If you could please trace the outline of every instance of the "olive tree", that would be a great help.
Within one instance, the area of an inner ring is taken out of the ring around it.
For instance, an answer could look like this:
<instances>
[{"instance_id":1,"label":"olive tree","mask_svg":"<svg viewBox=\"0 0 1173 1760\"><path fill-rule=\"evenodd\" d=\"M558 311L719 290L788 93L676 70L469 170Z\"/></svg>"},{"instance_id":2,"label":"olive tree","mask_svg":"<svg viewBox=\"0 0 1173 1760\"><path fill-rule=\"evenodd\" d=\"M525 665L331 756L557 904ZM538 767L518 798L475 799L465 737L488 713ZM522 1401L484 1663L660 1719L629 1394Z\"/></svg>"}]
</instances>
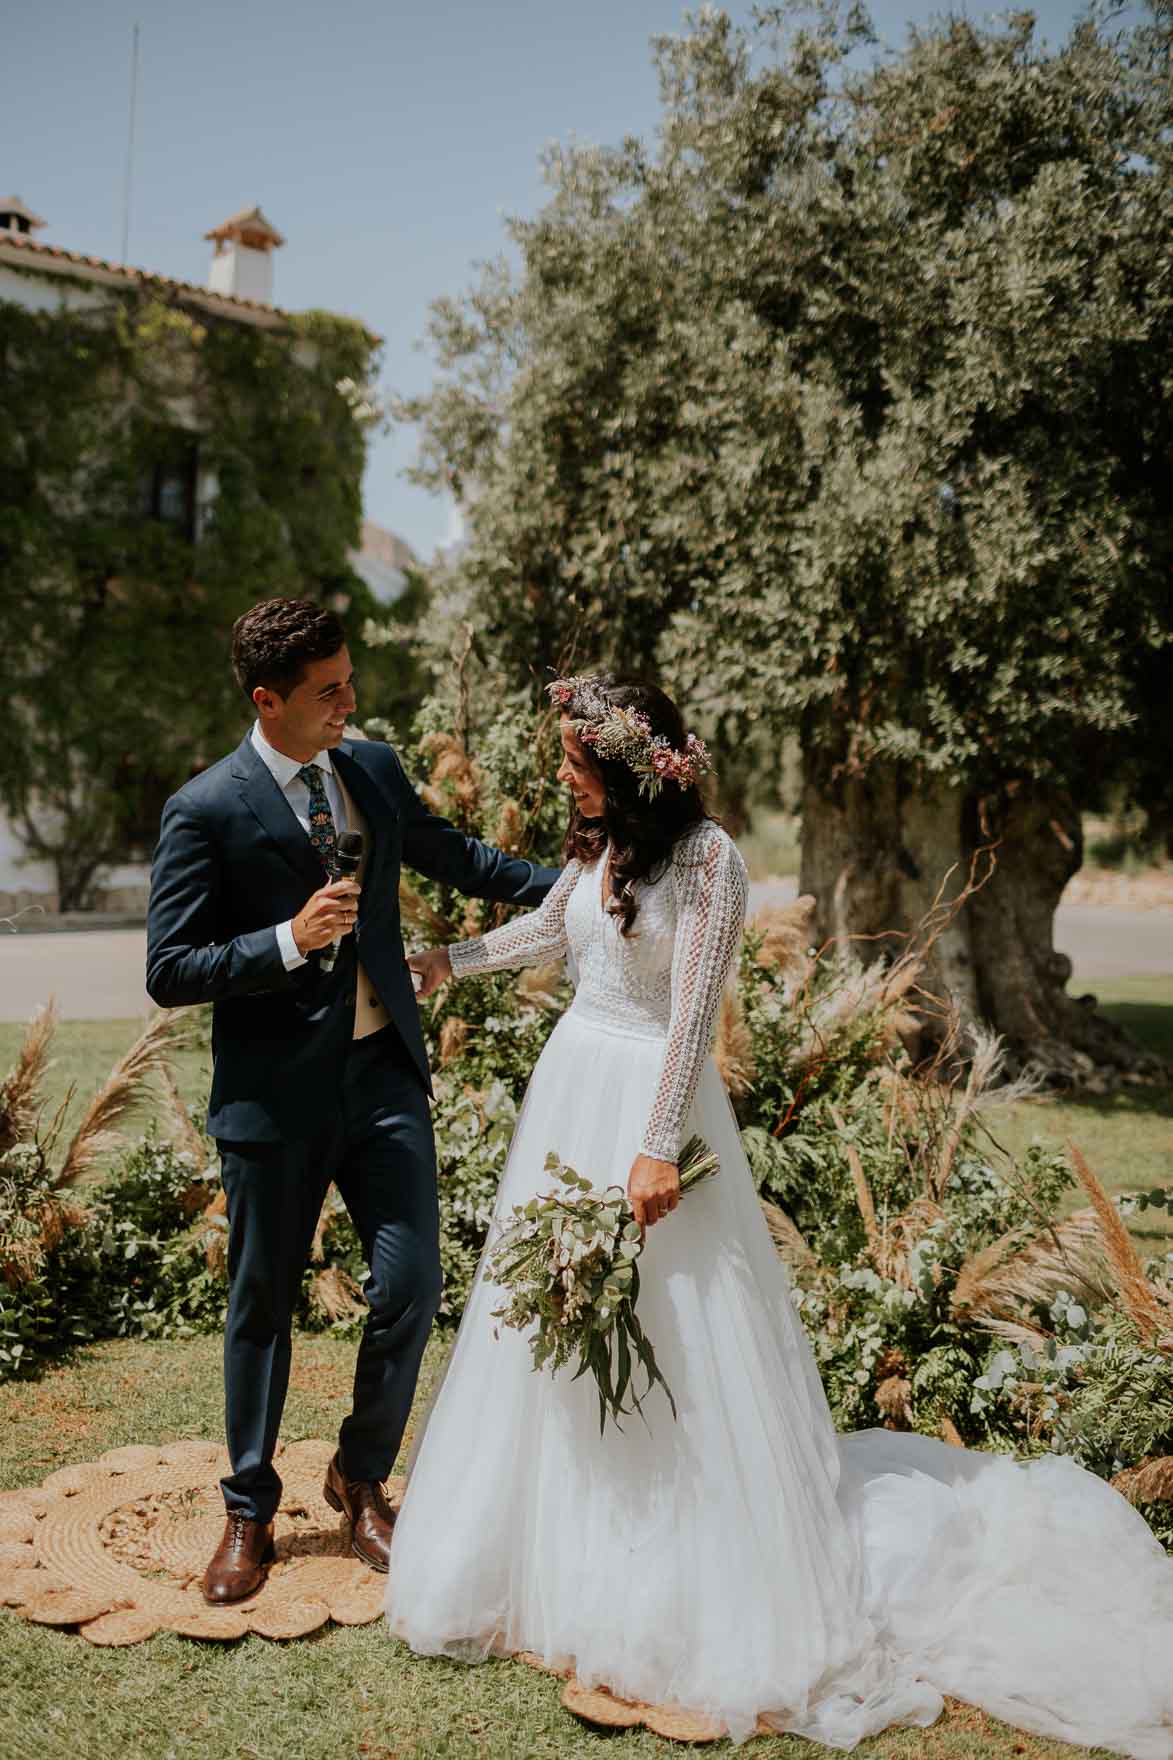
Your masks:
<instances>
[{"instance_id":1,"label":"olive tree","mask_svg":"<svg viewBox=\"0 0 1173 1760\"><path fill-rule=\"evenodd\" d=\"M433 324L442 373L432 395L403 411L424 425L420 475L466 496L471 539L461 567L483 637L506 672L531 677L570 654L661 674L731 758L796 731L804 751L802 887L817 894L822 929L882 946L921 918L948 872L964 876L978 850L993 849L997 869L938 940L936 976L966 1011L993 1020L1017 1053L1063 1076L1136 1057L1119 1033L1065 991L1071 965L1052 948L1053 908L1081 858L1079 809L1118 779L1168 813L1167 651L1171 633L1173 255L1170 251L1170 31L1165 5L1124 34L1090 17L1056 50L1039 43L1028 13L984 27L949 17L880 55L862 15L761 13L748 33L706 10L683 37L657 43L664 113L657 141L549 155L550 202L534 220L511 224L521 269L493 266L468 298L439 303Z\"/></svg>"}]
</instances>

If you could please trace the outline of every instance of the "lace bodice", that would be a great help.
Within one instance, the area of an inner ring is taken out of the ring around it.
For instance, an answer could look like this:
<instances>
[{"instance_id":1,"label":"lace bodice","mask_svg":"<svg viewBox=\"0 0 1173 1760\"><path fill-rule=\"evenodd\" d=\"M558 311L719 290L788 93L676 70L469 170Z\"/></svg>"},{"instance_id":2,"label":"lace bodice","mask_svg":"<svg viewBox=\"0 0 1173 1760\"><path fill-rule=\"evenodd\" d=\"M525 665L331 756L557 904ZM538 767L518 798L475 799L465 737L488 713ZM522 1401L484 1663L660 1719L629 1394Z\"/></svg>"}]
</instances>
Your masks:
<instances>
[{"instance_id":1,"label":"lace bodice","mask_svg":"<svg viewBox=\"0 0 1173 1760\"><path fill-rule=\"evenodd\" d=\"M576 860L567 866L539 909L449 950L454 977L535 964L570 954L578 977L572 1013L615 1032L664 1040L664 1058L642 1145L645 1154L671 1161L677 1160L686 1118L710 1047L721 996L740 947L748 889L746 868L733 842L720 827L705 821L682 836L662 877L638 887L639 908L632 936L622 937L617 920L605 911L602 895L604 860L585 867Z\"/></svg>"}]
</instances>

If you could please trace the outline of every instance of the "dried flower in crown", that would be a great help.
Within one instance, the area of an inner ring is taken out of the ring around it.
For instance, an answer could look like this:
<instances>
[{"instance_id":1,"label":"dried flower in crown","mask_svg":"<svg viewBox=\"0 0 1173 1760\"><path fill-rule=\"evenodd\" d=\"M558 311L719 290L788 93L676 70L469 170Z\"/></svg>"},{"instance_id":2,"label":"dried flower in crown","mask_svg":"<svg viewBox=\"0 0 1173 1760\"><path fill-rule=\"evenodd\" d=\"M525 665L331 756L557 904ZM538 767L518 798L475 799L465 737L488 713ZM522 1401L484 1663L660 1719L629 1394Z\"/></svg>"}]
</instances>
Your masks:
<instances>
[{"instance_id":1,"label":"dried flower in crown","mask_svg":"<svg viewBox=\"0 0 1173 1760\"><path fill-rule=\"evenodd\" d=\"M711 757L704 743L692 733L688 734L683 751L675 749L664 736L655 734L646 717L640 711L613 704L598 679L590 675L559 678L546 687L554 705L567 712L572 704L579 713L570 716L571 724L583 743L600 758L624 763L638 777L640 793L653 800L667 780L684 789L693 786L712 769Z\"/></svg>"}]
</instances>

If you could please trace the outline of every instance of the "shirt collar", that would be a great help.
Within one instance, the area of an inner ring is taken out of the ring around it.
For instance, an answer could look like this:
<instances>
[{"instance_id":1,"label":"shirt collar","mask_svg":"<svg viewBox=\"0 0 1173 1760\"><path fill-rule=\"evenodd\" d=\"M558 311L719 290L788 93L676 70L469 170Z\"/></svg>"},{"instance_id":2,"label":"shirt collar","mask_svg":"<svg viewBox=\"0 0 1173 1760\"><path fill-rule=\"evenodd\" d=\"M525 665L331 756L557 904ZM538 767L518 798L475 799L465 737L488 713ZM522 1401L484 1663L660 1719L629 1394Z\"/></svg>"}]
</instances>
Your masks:
<instances>
[{"instance_id":1,"label":"shirt collar","mask_svg":"<svg viewBox=\"0 0 1173 1760\"><path fill-rule=\"evenodd\" d=\"M304 766L301 762L280 752L266 740L259 721L254 722L251 732L251 739L254 747L281 788L285 791ZM328 751L322 749L308 762L324 771L328 775L333 774Z\"/></svg>"}]
</instances>

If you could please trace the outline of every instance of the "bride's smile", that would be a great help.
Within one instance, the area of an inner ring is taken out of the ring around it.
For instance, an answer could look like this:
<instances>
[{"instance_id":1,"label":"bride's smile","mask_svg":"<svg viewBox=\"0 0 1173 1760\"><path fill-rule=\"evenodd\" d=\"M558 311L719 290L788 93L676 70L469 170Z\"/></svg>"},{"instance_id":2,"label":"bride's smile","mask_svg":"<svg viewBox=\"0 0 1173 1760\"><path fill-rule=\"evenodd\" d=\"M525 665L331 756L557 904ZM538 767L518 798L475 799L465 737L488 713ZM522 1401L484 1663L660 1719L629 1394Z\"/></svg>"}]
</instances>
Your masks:
<instances>
[{"instance_id":1,"label":"bride's smile","mask_svg":"<svg viewBox=\"0 0 1173 1760\"><path fill-rule=\"evenodd\" d=\"M600 775L568 718L562 717L560 728L563 759L556 773L556 780L568 787L579 811L587 818L601 818L605 801L605 789Z\"/></svg>"}]
</instances>

